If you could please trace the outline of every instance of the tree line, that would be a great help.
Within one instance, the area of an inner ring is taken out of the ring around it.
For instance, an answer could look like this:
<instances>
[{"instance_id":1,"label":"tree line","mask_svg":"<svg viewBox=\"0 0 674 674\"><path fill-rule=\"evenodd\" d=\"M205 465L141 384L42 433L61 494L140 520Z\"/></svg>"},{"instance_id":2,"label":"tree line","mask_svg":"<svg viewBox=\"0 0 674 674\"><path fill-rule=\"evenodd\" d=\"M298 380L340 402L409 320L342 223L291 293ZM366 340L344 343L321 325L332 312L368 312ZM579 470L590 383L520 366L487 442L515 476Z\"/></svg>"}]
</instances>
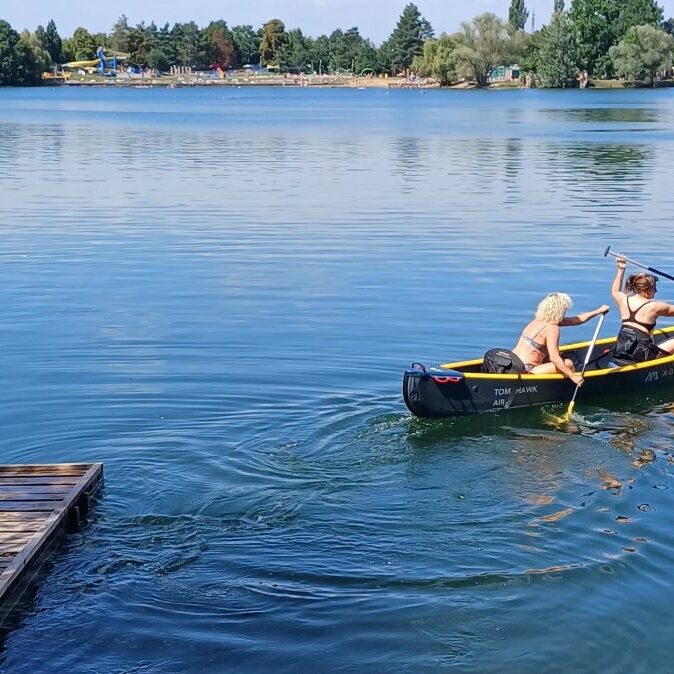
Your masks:
<instances>
[{"instance_id":1,"label":"tree line","mask_svg":"<svg viewBox=\"0 0 674 674\"><path fill-rule=\"evenodd\" d=\"M608 79L618 76L631 80L646 81L654 85L659 77L670 72L674 61L674 19L664 20L662 8L653 0L572 0L567 10L564 0L555 0L553 12L547 24L536 29L533 16L526 7L524 0L511 0L508 21L488 12L462 24L460 31L450 35L445 33L425 42L422 55L416 58L414 66L421 74L433 76L445 85L466 78L476 82L478 86L486 85L493 70L499 66L517 64L532 85L548 87L565 87L575 85L577 77Z\"/></svg>"},{"instance_id":2,"label":"tree line","mask_svg":"<svg viewBox=\"0 0 674 674\"><path fill-rule=\"evenodd\" d=\"M16 32L7 21L0 20L0 84L32 84L39 81L42 73L58 64L95 58L97 46L128 54L132 64L165 72L173 65L190 67L195 70L217 68L225 69L259 65L284 72L397 74L413 72L436 79L444 86L467 78L482 87L488 84L491 72L499 66L517 64L534 85L560 87L571 85L581 71L594 78L624 77L655 82L659 75L671 68L674 52L674 18L664 22L663 11L655 0L571 0L568 10L564 0L555 0L554 11L546 24L537 29L534 16L522 0L511 0L507 21L488 12L461 24L460 30L451 34L444 32L436 37L432 26L413 2L405 7L389 37L380 46L361 35L358 27L334 30L330 35L308 36L299 28L288 29L280 19L272 19L256 30L250 25L229 26L225 20L213 21L203 28L193 22L158 25L154 23L131 25L123 14L108 33L93 33L79 26L70 37L61 37L53 20L31 31Z\"/></svg>"}]
</instances>

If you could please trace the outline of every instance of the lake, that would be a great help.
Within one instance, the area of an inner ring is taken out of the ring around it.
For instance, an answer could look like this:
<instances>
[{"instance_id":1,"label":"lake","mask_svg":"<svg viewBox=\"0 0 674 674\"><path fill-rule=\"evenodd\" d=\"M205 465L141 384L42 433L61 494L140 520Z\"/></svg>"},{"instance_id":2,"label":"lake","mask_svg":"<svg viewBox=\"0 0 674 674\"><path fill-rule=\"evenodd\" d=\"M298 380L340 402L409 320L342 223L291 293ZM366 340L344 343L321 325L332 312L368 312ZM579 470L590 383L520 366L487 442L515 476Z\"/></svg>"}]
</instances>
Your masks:
<instances>
[{"instance_id":1,"label":"lake","mask_svg":"<svg viewBox=\"0 0 674 674\"><path fill-rule=\"evenodd\" d=\"M478 356L493 346L511 346L544 293L569 291L579 312L609 301L614 262L602 256L607 244L672 274L671 177L674 172L674 91L406 91L293 88L113 89L109 88L0 89L0 285L3 291L0 463L104 461L106 483L90 524L55 554L43 581L3 633L0 667L11 673L45 671L162 673L243 671L500 671L665 671L671 668L670 627L674 593L669 575L674 561L674 392L577 404L577 419L565 429L550 425L546 409L437 423L412 419L401 400L401 372L415 360L429 365ZM590 338L594 324L563 330L563 342ZM615 309L605 323L604 336L618 332Z\"/></svg>"}]
</instances>

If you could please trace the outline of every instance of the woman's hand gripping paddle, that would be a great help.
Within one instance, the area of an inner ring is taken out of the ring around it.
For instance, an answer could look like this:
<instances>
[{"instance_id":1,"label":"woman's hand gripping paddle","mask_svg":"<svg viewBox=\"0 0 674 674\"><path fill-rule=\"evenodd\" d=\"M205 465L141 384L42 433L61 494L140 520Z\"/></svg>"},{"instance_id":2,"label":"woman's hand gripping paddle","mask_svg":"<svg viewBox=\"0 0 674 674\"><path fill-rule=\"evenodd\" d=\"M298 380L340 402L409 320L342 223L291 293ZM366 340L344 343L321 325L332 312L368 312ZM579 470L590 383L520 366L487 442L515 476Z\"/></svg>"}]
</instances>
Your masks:
<instances>
[{"instance_id":1,"label":"woman's hand gripping paddle","mask_svg":"<svg viewBox=\"0 0 674 674\"><path fill-rule=\"evenodd\" d=\"M621 253L618 253L612 250L609 245L604 252L604 257L610 255L617 258L620 258L634 265L652 273L666 278L670 280L674 281L674 277L662 271L647 265L641 263L626 256Z\"/></svg>"},{"instance_id":2,"label":"woman's hand gripping paddle","mask_svg":"<svg viewBox=\"0 0 674 674\"><path fill-rule=\"evenodd\" d=\"M601 314L593 336L588 348L581 372L581 378L584 374L588 364L592 356L593 350L606 315L607 312ZM580 385L577 385L574 391L573 396L569 404L566 415L562 419L567 422L570 419L575 407L575 400L580 387Z\"/></svg>"}]
</instances>

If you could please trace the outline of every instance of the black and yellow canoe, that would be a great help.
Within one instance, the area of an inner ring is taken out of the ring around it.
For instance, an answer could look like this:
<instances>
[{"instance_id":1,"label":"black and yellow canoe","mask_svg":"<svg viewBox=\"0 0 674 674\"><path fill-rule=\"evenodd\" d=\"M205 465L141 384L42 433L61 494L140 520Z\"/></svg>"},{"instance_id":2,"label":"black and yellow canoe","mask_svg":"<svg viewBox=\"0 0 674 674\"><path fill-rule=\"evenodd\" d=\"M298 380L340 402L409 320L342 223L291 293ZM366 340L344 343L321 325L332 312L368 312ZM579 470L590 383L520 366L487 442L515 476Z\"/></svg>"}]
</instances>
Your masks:
<instances>
[{"instance_id":1,"label":"black and yellow canoe","mask_svg":"<svg viewBox=\"0 0 674 674\"><path fill-rule=\"evenodd\" d=\"M415 416L423 418L439 418L470 415L570 401L576 386L569 379L557 374L544 375L526 374L488 374L481 371L483 358L473 360L450 363L431 368L416 363L403 374L403 397L408 408ZM666 384L674 385L674 355L638 363L617 362L610 353L617 337L596 340L585 374L585 383L579 390L576 400L581 401L602 396L630 393L647 395L651 389ZM582 367L591 341L561 346L560 352L578 364L577 371ZM654 337L656 344L674 336L674 326L656 330Z\"/></svg>"}]
</instances>

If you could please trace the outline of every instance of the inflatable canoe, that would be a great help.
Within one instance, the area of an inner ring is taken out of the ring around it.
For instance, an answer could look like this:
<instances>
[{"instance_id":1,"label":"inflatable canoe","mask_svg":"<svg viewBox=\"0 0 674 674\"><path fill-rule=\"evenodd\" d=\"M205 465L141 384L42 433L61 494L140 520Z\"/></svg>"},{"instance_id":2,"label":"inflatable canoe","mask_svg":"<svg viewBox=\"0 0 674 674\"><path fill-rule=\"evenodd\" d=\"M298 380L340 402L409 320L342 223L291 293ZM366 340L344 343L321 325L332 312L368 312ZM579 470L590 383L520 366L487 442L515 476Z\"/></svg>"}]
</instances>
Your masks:
<instances>
[{"instance_id":1,"label":"inflatable canoe","mask_svg":"<svg viewBox=\"0 0 674 674\"><path fill-rule=\"evenodd\" d=\"M480 371L484 360L480 359L451 363L429 368L416 363L403 374L403 397L408 408L415 416L423 418L438 418L471 415L555 403L569 403L575 388L573 382L559 374L542 375L528 374L488 374ZM585 382L576 396L579 402L601 396L630 393L645 396L651 389L668 383L674 385L674 355L638 363L617 362L610 355L616 336L596 341L585 375ZM590 345L589 341L560 347L560 353L576 363L576 370L580 371ZM655 331L654 339L656 344L674 336L674 326Z\"/></svg>"}]
</instances>

